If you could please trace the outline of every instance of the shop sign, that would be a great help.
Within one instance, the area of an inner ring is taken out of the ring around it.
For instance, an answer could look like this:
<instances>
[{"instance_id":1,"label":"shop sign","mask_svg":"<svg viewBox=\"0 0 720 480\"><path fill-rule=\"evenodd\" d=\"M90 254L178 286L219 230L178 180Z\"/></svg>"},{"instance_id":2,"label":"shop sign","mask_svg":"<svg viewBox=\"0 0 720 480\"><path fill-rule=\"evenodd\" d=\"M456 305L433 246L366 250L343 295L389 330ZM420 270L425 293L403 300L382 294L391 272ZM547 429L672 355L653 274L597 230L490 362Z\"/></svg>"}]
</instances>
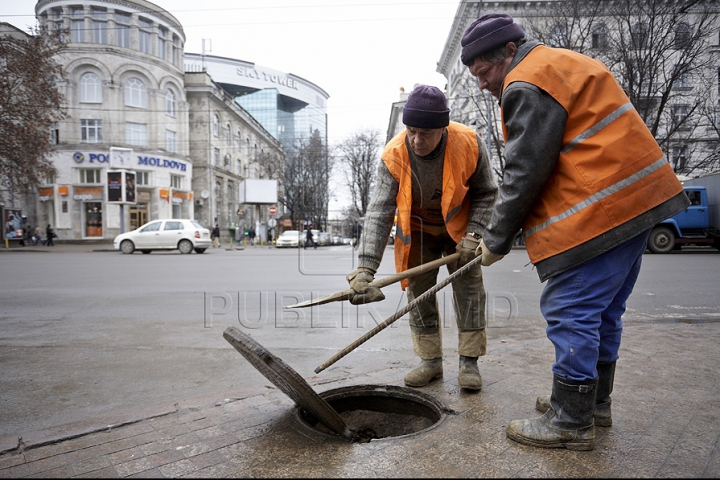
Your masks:
<instances>
[{"instance_id":1,"label":"shop sign","mask_svg":"<svg viewBox=\"0 0 720 480\"><path fill-rule=\"evenodd\" d=\"M41 202L45 202L49 201L54 194L54 188L50 187L51 188L42 188L38 189L38 200Z\"/></svg>"},{"instance_id":2,"label":"shop sign","mask_svg":"<svg viewBox=\"0 0 720 480\"><path fill-rule=\"evenodd\" d=\"M58 194L62 196L67 196L69 192L68 186L66 185L60 185L62 186L58 186Z\"/></svg>"},{"instance_id":3,"label":"shop sign","mask_svg":"<svg viewBox=\"0 0 720 480\"><path fill-rule=\"evenodd\" d=\"M138 164L141 165L153 166L167 168L176 169L182 171L186 171L186 164L179 162L175 160L162 159L153 157L148 157L138 156Z\"/></svg>"},{"instance_id":4,"label":"shop sign","mask_svg":"<svg viewBox=\"0 0 720 480\"><path fill-rule=\"evenodd\" d=\"M104 194L103 196L104 190L102 187L73 187L73 199L81 201L94 200L103 200Z\"/></svg>"}]
</instances>

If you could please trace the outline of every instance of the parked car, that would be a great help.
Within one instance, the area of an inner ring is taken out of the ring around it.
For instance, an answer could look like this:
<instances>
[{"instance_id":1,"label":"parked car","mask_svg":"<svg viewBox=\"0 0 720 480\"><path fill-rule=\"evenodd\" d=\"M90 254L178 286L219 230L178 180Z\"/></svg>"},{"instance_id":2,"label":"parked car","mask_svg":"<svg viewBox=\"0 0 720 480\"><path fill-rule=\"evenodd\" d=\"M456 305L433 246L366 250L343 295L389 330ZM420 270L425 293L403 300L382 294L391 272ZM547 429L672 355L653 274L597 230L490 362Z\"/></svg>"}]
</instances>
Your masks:
<instances>
[{"instance_id":1,"label":"parked car","mask_svg":"<svg viewBox=\"0 0 720 480\"><path fill-rule=\"evenodd\" d=\"M172 250L177 249L184 254L190 254L193 250L198 253L202 253L211 246L210 231L195 220L185 219L161 219L148 222L135 230L121 234L115 237L113 244L114 250L119 250L124 254L132 254L135 250L139 250L144 254L148 254L154 250Z\"/></svg>"},{"instance_id":2,"label":"parked car","mask_svg":"<svg viewBox=\"0 0 720 480\"><path fill-rule=\"evenodd\" d=\"M318 235L318 245L323 246L328 246L332 244L332 240L330 234L326 232L319 232Z\"/></svg>"},{"instance_id":3,"label":"parked car","mask_svg":"<svg viewBox=\"0 0 720 480\"><path fill-rule=\"evenodd\" d=\"M296 248L302 245L300 242L301 236L301 232L297 230L286 230L277 238L275 247L280 248L287 248L294 247ZM304 231L302 238L304 242Z\"/></svg>"},{"instance_id":4,"label":"parked car","mask_svg":"<svg viewBox=\"0 0 720 480\"><path fill-rule=\"evenodd\" d=\"M342 239L340 236L334 235L336 236L332 236L332 244L334 245L338 245L342 244Z\"/></svg>"}]
</instances>

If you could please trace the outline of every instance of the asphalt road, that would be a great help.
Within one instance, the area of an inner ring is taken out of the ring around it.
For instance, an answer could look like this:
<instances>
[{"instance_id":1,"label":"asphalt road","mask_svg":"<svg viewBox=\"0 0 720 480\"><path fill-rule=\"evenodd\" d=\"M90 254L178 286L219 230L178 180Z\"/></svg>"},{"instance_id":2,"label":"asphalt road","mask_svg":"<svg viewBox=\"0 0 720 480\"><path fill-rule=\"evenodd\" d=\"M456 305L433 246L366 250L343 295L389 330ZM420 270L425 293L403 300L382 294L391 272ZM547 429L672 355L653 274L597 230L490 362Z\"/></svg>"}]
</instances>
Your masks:
<instances>
[{"instance_id":1,"label":"asphalt road","mask_svg":"<svg viewBox=\"0 0 720 480\"><path fill-rule=\"evenodd\" d=\"M181 255L177 252L125 255L102 248L63 246L54 251L2 252L0 262L0 436L15 435L145 406L214 394L270 383L224 340L221 333L229 326L238 326L306 378L315 375L313 369L406 304L398 285L385 287L386 301L358 308L342 302L298 311L285 306L348 288L344 276L356 267L355 253L350 246L321 247L316 250L259 248L241 250L211 249L204 254ZM689 252L644 256L644 265L624 322L677 322L720 321L720 297L717 282L720 251L701 249ZM537 308L542 287L524 250L513 250L504 260L486 270L485 281L488 294L488 338L543 336L544 322ZM384 356L389 363L414 364L406 316L336 363L331 369ZM448 333L454 331L449 287L439 293L439 303L445 319L445 347L449 356L457 343ZM388 247L379 275L392 274L392 251Z\"/></svg>"}]
</instances>

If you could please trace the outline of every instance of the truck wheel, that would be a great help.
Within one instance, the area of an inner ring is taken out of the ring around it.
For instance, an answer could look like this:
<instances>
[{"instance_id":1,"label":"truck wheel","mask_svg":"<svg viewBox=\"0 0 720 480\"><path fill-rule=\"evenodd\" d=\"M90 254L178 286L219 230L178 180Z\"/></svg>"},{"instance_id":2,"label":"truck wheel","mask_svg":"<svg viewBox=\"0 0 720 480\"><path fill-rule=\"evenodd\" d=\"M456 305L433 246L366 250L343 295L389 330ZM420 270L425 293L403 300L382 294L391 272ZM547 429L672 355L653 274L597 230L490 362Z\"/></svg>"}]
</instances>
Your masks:
<instances>
[{"instance_id":1,"label":"truck wheel","mask_svg":"<svg viewBox=\"0 0 720 480\"><path fill-rule=\"evenodd\" d=\"M648 241L648 247L651 252L656 253L668 253L673 250L675 243L675 236L671 229L667 227L657 227L652 231Z\"/></svg>"}]
</instances>

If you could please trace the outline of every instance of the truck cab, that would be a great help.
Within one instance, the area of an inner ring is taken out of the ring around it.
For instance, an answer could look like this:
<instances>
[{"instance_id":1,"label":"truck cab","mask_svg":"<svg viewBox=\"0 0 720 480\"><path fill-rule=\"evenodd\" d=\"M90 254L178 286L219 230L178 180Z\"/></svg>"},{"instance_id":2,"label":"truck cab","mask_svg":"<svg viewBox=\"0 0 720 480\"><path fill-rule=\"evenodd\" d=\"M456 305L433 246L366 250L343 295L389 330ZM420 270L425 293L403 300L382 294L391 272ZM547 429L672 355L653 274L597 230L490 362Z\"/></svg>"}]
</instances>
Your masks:
<instances>
[{"instance_id":1,"label":"truck cab","mask_svg":"<svg viewBox=\"0 0 720 480\"><path fill-rule=\"evenodd\" d=\"M680 249L682 244L711 245L716 241L710 230L710 222L707 189L702 186L684 186L684 191L691 203L686 209L655 226L648 240L648 249L654 253L667 253L675 249Z\"/></svg>"}]
</instances>

